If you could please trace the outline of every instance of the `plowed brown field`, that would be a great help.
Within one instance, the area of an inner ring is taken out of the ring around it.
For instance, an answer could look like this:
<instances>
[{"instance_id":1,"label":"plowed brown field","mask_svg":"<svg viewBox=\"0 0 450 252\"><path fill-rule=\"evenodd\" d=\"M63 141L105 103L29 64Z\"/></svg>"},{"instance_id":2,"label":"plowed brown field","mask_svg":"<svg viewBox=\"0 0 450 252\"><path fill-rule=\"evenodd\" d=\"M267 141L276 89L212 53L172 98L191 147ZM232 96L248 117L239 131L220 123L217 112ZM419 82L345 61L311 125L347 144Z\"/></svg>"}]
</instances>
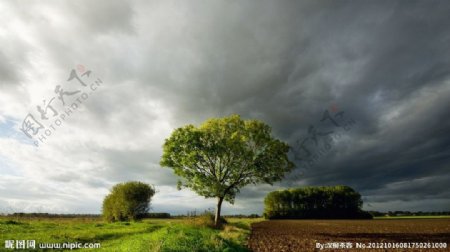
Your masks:
<instances>
[{"instance_id":1,"label":"plowed brown field","mask_svg":"<svg viewBox=\"0 0 450 252\"><path fill-rule=\"evenodd\" d=\"M252 224L252 232L249 238L248 245L254 252L265 251L286 251L361 251L434 251L438 252L445 251L450 251L450 219L400 219L396 220L279 220L265 221ZM389 244L379 244L388 242L397 243L426 243L430 242L435 243L446 243L448 248L432 249L409 248L407 249L395 248L386 249L356 248L356 243L372 246L389 246ZM344 248L338 249L330 248L326 248L319 250L316 243L326 244L327 243L348 243L352 243L352 248Z\"/></svg>"}]
</instances>

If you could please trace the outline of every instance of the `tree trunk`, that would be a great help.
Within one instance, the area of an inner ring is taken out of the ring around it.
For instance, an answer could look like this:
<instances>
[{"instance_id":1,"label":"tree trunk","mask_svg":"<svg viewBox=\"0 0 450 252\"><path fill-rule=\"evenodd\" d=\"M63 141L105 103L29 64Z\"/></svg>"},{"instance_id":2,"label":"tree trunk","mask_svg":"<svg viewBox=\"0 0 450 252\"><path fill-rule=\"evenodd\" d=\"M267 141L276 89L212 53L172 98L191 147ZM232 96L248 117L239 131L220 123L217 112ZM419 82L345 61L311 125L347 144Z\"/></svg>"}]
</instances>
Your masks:
<instances>
[{"instance_id":1,"label":"tree trunk","mask_svg":"<svg viewBox=\"0 0 450 252\"><path fill-rule=\"evenodd\" d=\"M215 217L214 223L216 228L218 228L220 225L221 206L224 198L223 197L219 197L216 199L218 199L216 208Z\"/></svg>"}]
</instances>

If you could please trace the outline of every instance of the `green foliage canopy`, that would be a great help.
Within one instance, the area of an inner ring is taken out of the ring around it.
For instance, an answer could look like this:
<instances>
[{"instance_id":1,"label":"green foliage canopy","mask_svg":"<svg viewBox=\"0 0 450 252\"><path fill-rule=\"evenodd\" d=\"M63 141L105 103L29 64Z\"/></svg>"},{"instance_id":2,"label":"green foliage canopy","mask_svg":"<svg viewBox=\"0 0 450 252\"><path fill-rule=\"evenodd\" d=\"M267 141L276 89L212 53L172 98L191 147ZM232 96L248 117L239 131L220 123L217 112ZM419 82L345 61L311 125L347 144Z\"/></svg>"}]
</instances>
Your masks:
<instances>
[{"instance_id":1,"label":"green foliage canopy","mask_svg":"<svg viewBox=\"0 0 450 252\"><path fill-rule=\"evenodd\" d=\"M103 202L102 213L104 218L109 221L116 221L135 220L140 218L146 214L149 210L149 206L152 196L156 193L153 187L145 183L134 181L131 182L121 183L114 186L109 194L105 198Z\"/></svg>"},{"instance_id":2,"label":"green foliage canopy","mask_svg":"<svg viewBox=\"0 0 450 252\"><path fill-rule=\"evenodd\" d=\"M236 195L243 186L250 184L267 183L271 184L282 179L285 173L291 171L295 165L288 160L289 145L271 136L271 128L259 120L243 120L237 115L232 115L228 117L209 119L198 127L191 125L176 129L164 143L161 165L173 169L175 173L183 179L179 181L179 189L183 186L190 188L199 194L207 198L214 197L218 198L218 209L220 218L220 206L223 200L233 203Z\"/></svg>"}]
</instances>

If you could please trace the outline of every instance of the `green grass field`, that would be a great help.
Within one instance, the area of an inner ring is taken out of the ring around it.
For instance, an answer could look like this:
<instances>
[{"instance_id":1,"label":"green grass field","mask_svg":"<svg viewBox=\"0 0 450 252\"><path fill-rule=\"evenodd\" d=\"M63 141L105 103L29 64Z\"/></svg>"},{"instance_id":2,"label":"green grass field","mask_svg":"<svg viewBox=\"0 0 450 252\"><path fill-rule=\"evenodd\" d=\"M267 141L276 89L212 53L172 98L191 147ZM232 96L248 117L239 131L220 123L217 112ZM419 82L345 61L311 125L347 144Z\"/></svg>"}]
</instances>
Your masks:
<instances>
[{"instance_id":1,"label":"green grass field","mask_svg":"<svg viewBox=\"0 0 450 252\"><path fill-rule=\"evenodd\" d=\"M5 240L36 240L36 251L44 251L39 248L39 243L60 243L69 242L92 243L100 243L101 249L82 249L80 250L93 251L247 251L245 244L250 231L250 223L262 220L260 219L230 218L222 230L213 229L205 225L200 218L183 219L179 218L165 219L147 219L137 222L126 222L106 223L100 219L90 218L53 219L25 218L19 219L2 217L0 221L0 251L13 251L4 247ZM60 251L71 251L69 250L56 250Z\"/></svg>"},{"instance_id":2,"label":"green grass field","mask_svg":"<svg viewBox=\"0 0 450 252\"><path fill-rule=\"evenodd\" d=\"M30 251L70 251L69 249L63 250L39 249L39 243L69 243L73 242L84 243L100 243L100 249L80 249L79 251L186 251L246 251L247 239L251 230L251 224L263 219L237 218L227 218L228 224L219 230L208 227L208 223L203 217L192 218L146 219L136 222L125 222L107 223L99 218L58 218L0 217L0 251L15 251L11 249L5 249L5 240L36 240L36 249ZM385 220L450 218L450 216L399 216L395 217L380 217L374 218ZM21 248L20 251L28 251Z\"/></svg>"}]
</instances>

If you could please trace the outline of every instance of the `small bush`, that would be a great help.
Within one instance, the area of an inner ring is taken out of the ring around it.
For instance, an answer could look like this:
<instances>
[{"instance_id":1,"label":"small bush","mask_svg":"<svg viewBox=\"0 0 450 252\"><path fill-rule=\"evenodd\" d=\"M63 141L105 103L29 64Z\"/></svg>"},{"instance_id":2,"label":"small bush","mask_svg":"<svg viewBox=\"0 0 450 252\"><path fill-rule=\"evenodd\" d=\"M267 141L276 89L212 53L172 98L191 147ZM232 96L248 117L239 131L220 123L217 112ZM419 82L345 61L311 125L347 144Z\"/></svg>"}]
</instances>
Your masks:
<instances>
[{"instance_id":1,"label":"small bush","mask_svg":"<svg viewBox=\"0 0 450 252\"><path fill-rule=\"evenodd\" d=\"M140 182L129 182L117 184L113 187L110 194L104 198L102 212L104 219L111 222L114 221L121 221L136 220L148 212L151 198L155 192L154 188L147 184Z\"/></svg>"}]
</instances>

